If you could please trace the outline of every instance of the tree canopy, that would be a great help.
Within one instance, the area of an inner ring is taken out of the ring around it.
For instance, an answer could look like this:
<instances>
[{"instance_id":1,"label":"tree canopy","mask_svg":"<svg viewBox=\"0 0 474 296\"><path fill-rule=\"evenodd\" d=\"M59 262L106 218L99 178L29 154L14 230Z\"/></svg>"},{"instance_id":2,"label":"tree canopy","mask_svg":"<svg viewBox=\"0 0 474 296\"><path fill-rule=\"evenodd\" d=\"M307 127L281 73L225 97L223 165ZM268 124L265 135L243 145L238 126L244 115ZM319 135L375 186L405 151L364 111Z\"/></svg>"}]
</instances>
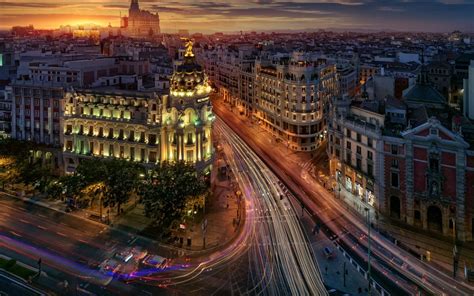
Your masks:
<instances>
[{"instance_id":1,"label":"tree canopy","mask_svg":"<svg viewBox=\"0 0 474 296\"><path fill-rule=\"evenodd\" d=\"M179 221L183 217L189 199L205 193L207 189L206 182L196 172L195 167L184 162L177 162L173 163L165 162L156 167L147 177L144 185L140 193L145 209L146 216L154 219L158 226L166 227L171 225L175 221Z\"/></svg>"}]
</instances>

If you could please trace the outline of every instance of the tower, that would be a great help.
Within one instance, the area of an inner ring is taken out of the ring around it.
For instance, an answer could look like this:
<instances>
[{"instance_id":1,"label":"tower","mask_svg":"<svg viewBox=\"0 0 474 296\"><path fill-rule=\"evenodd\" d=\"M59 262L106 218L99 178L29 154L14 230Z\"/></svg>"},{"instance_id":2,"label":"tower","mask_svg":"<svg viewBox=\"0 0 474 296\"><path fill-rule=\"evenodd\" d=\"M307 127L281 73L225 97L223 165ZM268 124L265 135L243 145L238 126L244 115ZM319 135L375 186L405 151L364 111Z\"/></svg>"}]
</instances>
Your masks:
<instances>
[{"instance_id":1,"label":"tower","mask_svg":"<svg viewBox=\"0 0 474 296\"><path fill-rule=\"evenodd\" d=\"M213 158L212 135L212 127L215 116L212 111L212 108L209 96L212 90L207 77L202 67L196 63L195 56L193 50L193 42L186 39L184 59L183 63L177 67L171 79L169 98L163 111L163 128L161 133L162 141L165 145L162 150L162 159L166 159L171 161L182 160L195 163L197 170L204 171L209 169Z\"/></svg>"},{"instance_id":2,"label":"tower","mask_svg":"<svg viewBox=\"0 0 474 296\"><path fill-rule=\"evenodd\" d=\"M132 14L136 14L140 11L139 4L138 0L131 0L131 3L129 11L129 16L134 15Z\"/></svg>"}]
</instances>

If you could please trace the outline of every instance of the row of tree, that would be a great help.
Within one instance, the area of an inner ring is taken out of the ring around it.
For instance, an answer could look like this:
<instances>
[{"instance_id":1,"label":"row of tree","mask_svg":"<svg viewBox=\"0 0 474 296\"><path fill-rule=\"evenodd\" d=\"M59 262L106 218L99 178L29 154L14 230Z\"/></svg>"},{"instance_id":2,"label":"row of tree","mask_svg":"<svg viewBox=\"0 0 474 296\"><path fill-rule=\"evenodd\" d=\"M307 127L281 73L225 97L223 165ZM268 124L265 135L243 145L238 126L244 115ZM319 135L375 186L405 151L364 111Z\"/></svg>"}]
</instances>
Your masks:
<instances>
[{"instance_id":1,"label":"row of tree","mask_svg":"<svg viewBox=\"0 0 474 296\"><path fill-rule=\"evenodd\" d=\"M184 162L165 162L156 166L151 171L138 164L123 160L94 158L83 160L77 168L74 174L62 177L57 182L53 182L48 190L50 195L61 193L70 198L78 198L86 196L92 199L99 199L101 207L116 207L117 213L121 213L121 206L129 201L134 194L144 206L146 216L152 218L159 227L168 227L175 221L180 221L184 215L189 201L206 194L208 187L204 179L197 174L194 166ZM102 209L100 215L102 216Z\"/></svg>"},{"instance_id":2,"label":"row of tree","mask_svg":"<svg viewBox=\"0 0 474 296\"><path fill-rule=\"evenodd\" d=\"M97 158L83 159L73 174L59 177L52 175L52 168L40 161L35 161L31 153L37 149L33 143L7 139L0 141L0 178L4 183L21 183L32 185L41 192L45 193L50 197L78 201L85 198L94 201L100 200L100 214L102 218L102 207L116 208L120 214L122 205L128 202L135 195L144 206L146 215L154 220L159 227L168 227L175 221L180 221L185 214L190 203L194 203L197 197L201 197L207 194L208 186L204 178L197 173L194 166L185 162L162 163L149 170L139 164L123 160Z\"/></svg>"},{"instance_id":3,"label":"row of tree","mask_svg":"<svg viewBox=\"0 0 474 296\"><path fill-rule=\"evenodd\" d=\"M31 142L12 140L14 139L2 139L0 142L0 179L4 188L6 184L16 184L21 183L32 186L41 191L45 189L52 177L51 170L52 168L40 161L34 161L32 150L33 152L37 146Z\"/></svg>"}]
</instances>

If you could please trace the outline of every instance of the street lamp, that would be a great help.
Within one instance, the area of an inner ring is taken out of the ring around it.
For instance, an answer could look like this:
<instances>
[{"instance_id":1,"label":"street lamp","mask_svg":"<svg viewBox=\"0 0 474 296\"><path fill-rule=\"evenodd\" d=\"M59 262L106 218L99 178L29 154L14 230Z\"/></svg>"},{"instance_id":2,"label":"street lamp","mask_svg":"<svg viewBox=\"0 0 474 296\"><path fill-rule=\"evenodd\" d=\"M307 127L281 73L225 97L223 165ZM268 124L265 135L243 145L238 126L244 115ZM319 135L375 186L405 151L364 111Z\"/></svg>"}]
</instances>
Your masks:
<instances>
[{"instance_id":1,"label":"street lamp","mask_svg":"<svg viewBox=\"0 0 474 296\"><path fill-rule=\"evenodd\" d=\"M371 244L370 246L371 240L370 234L371 230L370 219L370 209L366 207L365 206L365 210L367 214L368 235L368 273L367 271L368 277L368 295L370 296L371 294L371 266L370 262L371 256Z\"/></svg>"}]
</instances>

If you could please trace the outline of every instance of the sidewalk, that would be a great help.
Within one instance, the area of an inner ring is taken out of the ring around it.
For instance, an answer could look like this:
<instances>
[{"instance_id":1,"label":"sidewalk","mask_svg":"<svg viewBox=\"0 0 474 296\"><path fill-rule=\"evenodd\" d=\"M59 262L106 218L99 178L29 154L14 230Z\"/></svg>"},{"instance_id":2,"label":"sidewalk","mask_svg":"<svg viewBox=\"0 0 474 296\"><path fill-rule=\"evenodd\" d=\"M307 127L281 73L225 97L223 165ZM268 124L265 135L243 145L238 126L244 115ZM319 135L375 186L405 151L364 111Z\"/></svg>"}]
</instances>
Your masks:
<instances>
[{"instance_id":1,"label":"sidewalk","mask_svg":"<svg viewBox=\"0 0 474 296\"><path fill-rule=\"evenodd\" d=\"M213 188L213 195L206 205L205 216L192 223L187 226L186 230L182 230L175 233L178 238L177 243L173 246L182 246L179 237L183 239L183 248L189 250L195 250L214 249L225 245L236 236L239 226L243 224L242 220L237 226L238 199L235 192L239 190L233 177L229 176L217 175L214 181ZM191 246L187 245L189 238L191 241ZM207 225L205 232L202 225ZM213 167L217 170L217 166ZM225 159L222 160L227 163Z\"/></svg>"}]
</instances>

